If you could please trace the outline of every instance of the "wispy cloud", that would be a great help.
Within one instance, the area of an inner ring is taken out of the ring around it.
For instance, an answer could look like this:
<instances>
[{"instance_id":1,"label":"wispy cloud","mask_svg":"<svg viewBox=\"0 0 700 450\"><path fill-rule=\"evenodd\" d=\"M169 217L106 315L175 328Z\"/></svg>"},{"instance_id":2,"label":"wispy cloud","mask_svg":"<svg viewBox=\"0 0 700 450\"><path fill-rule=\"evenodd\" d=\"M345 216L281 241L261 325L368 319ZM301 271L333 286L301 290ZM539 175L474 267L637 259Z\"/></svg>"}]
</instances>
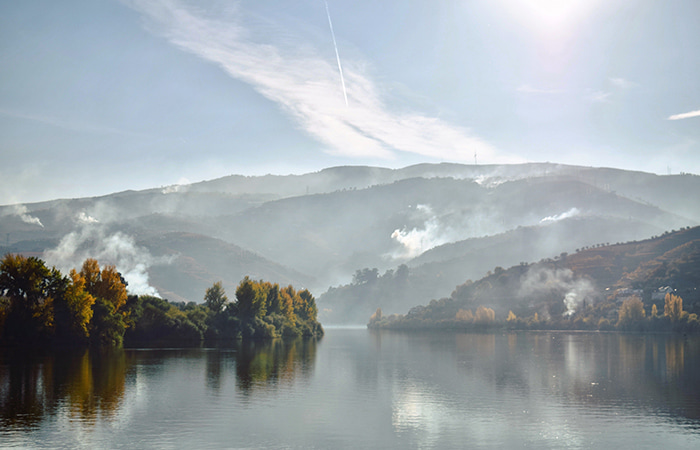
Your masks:
<instances>
[{"instance_id":1,"label":"wispy cloud","mask_svg":"<svg viewBox=\"0 0 700 450\"><path fill-rule=\"evenodd\" d=\"M379 88L366 72L362 61L344 60L343 69L349 107L345 104L343 92L338 85L338 73L333 61L322 58L309 49L308 43L298 43L292 51L288 42L274 44L255 40L254 31L245 27L239 8L215 17L207 16L199 4L197 10L175 0L148 1L133 0L126 3L154 22L156 30L177 47L218 65L232 77L250 84L262 95L276 103L294 119L305 132L329 147L328 153L353 157L395 158L395 151L408 152L434 158L469 161L477 151L481 159L491 162L515 161L499 155L491 145L466 129L435 118L416 113L397 113L392 111L383 99ZM281 33L288 39L289 33Z\"/></svg>"},{"instance_id":2,"label":"wispy cloud","mask_svg":"<svg viewBox=\"0 0 700 450\"><path fill-rule=\"evenodd\" d=\"M677 120L691 118L696 117L700 117L700 109L695 111L668 116L668 120Z\"/></svg>"},{"instance_id":3,"label":"wispy cloud","mask_svg":"<svg viewBox=\"0 0 700 450\"><path fill-rule=\"evenodd\" d=\"M609 80L615 87L622 89L631 89L639 86L639 84L619 77L610 77Z\"/></svg>"},{"instance_id":4,"label":"wispy cloud","mask_svg":"<svg viewBox=\"0 0 700 450\"><path fill-rule=\"evenodd\" d=\"M589 101L595 103L607 103L611 101L610 98L613 94L610 92L606 92L597 90L599 91L592 91L586 94L585 98Z\"/></svg>"},{"instance_id":5,"label":"wispy cloud","mask_svg":"<svg viewBox=\"0 0 700 450\"><path fill-rule=\"evenodd\" d=\"M535 88L527 84L523 84L516 89L518 92L530 94L561 94L565 92L563 90L555 89L549 89Z\"/></svg>"}]
</instances>

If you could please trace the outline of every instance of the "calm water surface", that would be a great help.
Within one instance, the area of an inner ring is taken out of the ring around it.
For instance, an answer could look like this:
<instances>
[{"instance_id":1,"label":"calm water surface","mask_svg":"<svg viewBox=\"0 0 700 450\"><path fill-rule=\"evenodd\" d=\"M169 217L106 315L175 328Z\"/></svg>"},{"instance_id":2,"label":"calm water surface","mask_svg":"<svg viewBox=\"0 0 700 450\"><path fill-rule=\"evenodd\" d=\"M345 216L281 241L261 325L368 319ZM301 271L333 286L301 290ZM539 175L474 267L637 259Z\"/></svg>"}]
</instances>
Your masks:
<instances>
[{"instance_id":1,"label":"calm water surface","mask_svg":"<svg viewBox=\"0 0 700 450\"><path fill-rule=\"evenodd\" d=\"M303 341L245 345L226 349L131 349L109 352L54 352L42 354L0 350L0 447L95 448L616 448L700 448L700 336L537 333L505 334L421 334L375 333L362 329L330 329L320 342Z\"/></svg>"}]
</instances>

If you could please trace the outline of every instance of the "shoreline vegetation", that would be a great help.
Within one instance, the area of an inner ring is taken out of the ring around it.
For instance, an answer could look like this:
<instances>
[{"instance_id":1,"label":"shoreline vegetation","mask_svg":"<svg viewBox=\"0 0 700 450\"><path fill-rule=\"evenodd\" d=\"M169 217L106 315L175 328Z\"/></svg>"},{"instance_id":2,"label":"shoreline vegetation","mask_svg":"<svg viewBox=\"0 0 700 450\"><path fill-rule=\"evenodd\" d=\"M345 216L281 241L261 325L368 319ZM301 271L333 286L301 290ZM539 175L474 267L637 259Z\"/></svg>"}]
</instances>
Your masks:
<instances>
[{"instance_id":1,"label":"shoreline vegetation","mask_svg":"<svg viewBox=\"0 0 700 450\"><path fill-rule=\"evenodd\" d=\"M496 315L493 309L483 306L477 307L475 311L460 308L453 299L432 300L429 305L414 307L406 315L394 314L385 317L379 307L366 324L368 329L384 329L410 331L415 330L495 331L518 331L522 330L543 331L611 331L634 332L669 332L692 333L700 332L700 321L697 315L683 310L683 299L679 296L666 292L662 313L653 302L647 315L644 303L636 294L627 298L619 304L611 303L584 306L582 311L555 317L540 318L537 312L526 318L517 317L510 309L505 320L496 320ZM453 316L449 317L449 311L457 309Z\"/></svg>"},{"instance_id":2,"label":"shoreline vegetation","mask_svg":"<svg viewBox=\"0 0 700 450\"><path fill-rule=\"evenodd\" d=\"M454 318L432 319L418 313L415 308L406 315L394 314L384 317L380 308L369 318L366 328L376 330L417 331L455 331L478 332L531 331L594 332L681 333L700 333L700 321L695 313L689 313L682 310L682 298L671 294L666 294L663 313L659 313L656 305L652 305L651 312L647 317L642 301L637 297L625 300L617 311L613 311L618 317L616 321L605 317L595 317L593 311L589 311L589 315L581 315L575 318L568 317L540 319L537 313L527 318L518 318L510 311L505 321L496 321L493 309L480 306L474 314L471 310L459 309Z\"/></svg>"},{"instance_id":3,"label":"shoreline vegetation","mask_svg":"<svg viewBox=\"0 0 700 450\"><path fill-rule=\"evenodd\" d=\"M229 301L220 281L206 290L203 304L192 302L172 303L158 297L128 295L126 282L114 266L100 267L96 260L87 258L79 272L73 268L67 277L55 268L48 268L42 259L9 253L0 262L0 346L50 347L111 346L145 346L149 347L219 345L240 340L263 340L304 337L319 338L323 336L323 329L317 318L318 310L313 296L307 289L297 290L291 286L284 287L265 281L255 281L246 276L237 287L234 301Z\"/></svg>"}]
</instances>

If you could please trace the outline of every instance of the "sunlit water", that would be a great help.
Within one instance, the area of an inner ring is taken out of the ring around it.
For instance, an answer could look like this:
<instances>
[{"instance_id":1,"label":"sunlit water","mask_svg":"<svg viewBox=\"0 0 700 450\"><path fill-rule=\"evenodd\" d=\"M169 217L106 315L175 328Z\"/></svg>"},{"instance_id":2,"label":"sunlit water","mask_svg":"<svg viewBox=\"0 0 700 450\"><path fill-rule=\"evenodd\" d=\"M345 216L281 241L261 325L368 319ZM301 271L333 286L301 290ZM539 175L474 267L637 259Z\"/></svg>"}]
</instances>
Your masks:
<instances>
[{"instance_id":1,"label":"sunlit water","mask_svg":"<svg viewBox=\"0 0 700 450\"><path fill-rule=\"evenodd\" d=\"M531 333L509 334L421 334L373 333L363 329L329 329L321 341L247 345L226 349L130 349L105 353L53 352L40 355L0 349L0 447L95 448L615 448L700 448L700 338L665 335Z\"/></svg>"}]
</instances>

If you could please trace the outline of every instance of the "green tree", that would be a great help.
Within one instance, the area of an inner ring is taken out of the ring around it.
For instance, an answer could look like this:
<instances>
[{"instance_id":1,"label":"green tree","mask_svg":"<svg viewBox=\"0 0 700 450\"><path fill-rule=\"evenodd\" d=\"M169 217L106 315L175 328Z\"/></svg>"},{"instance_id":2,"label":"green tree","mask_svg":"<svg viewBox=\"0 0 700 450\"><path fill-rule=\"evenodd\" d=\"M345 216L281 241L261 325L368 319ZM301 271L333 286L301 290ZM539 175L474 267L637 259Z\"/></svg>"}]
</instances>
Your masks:
<instances>
[{"instance_id":1,"label":"green tree","mask_svg":"<svg viewBox=\"0 0 700 450\"><path fill-rule=\"evenodd\" d=\"M267 314L270 315L276 314L281 314L282 308L279 285L277 284L266 283L267 287L266 288L267 293L266 304Z\"/></svg>"},{"instance_id":2,"label":"green tree","mask_svg":"<svg viewBox=\"0 0 700 450\"><path fill-rule=\"evenodd\" d=\"M228 302L228 299L226 295L221 281L218 281L205 291L204 302L208 308L212 310L215 314L221 312Z\"/></svg>"},{"instance_id":3,"label":"green tree","mask_svg":"<svg viewBox=\"0 0 700 450\"><path fill-rule=\"evenodd\" d=\"M298 296L299 300L297 303L298 307L294 309L296 314L301 320L308 321L315 321L317 316L317 308L314 297L307 289L303 289L302 291L298 292Z\"/></svg>"},{"instance_id":4,"label":"green tree","mask_svg":"<svg viewBox=\"0 0 700 450\"><path fill-rule=\"evenodd\" d=\"M19 255L7 254L0 263L0 295L9 298L9 309L6 314L3 336L21 342L45 338L52 334L54 322L53 309L53 299L61 294L67 285L67 281L56 268L51 269L47 268L44 262L38 258Z\"/></svg>"},{"instance_id":5,"label":"green tree","mask_svg":"<svg viewBox=\"0 0 700 450\"><path fill-rule=\"evenodd\" d=\"M240 283L236 291L236 296L238 307L239 315L244 318L261 317L266 316L266 306L267 294L261 284L251 280L246 276Z\"/></svg>"}]
</instances>

